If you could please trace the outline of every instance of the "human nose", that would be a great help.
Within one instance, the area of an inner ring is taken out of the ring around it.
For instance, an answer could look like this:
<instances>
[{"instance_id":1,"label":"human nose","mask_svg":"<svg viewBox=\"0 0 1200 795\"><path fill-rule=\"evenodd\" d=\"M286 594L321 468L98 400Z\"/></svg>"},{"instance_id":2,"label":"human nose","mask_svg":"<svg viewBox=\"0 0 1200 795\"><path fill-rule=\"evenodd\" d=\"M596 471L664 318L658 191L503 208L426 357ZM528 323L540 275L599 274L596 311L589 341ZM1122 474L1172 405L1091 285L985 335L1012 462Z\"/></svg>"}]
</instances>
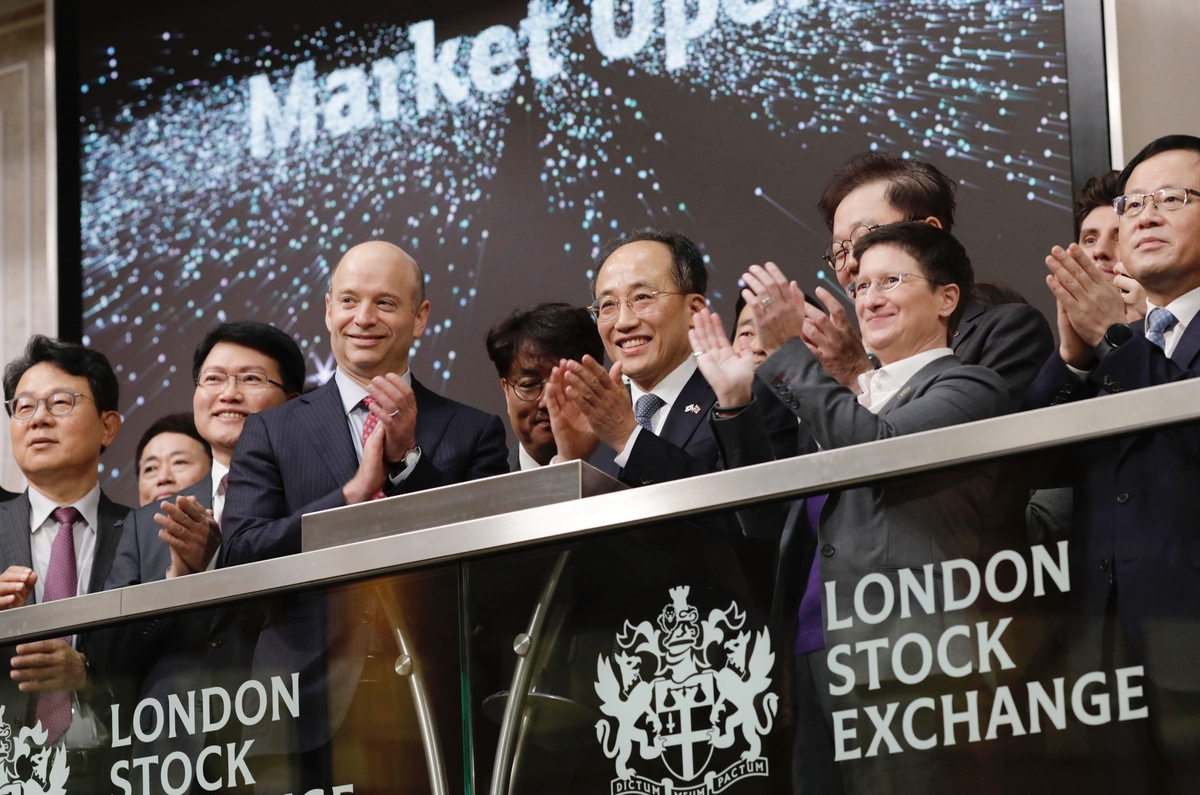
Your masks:
<instances>
[{"instance_id":1,"label":"human nose","mask_svg":"<svg viewBox=\"0 0 1200 795\"><path fill-rule=\"evenodd\" d=\"M223 399L229 399L232 397L240 397L242 389L241 385L235 376L229 375L221 386L217 396ZM229 394L232 389L232 395Z\"/></svg>"},{"instance_id":2,"label":"human nose","mask_svg":"<svg viewBox=\"0 0 1200 795\"><path fill-rule=\"evenodd\" d=\"M638 317L633 310L629 301L625 300L620 300L617 305L617 315L614 321L614 325L621 327L630 327L638 324Z\"/></svg>"},{"instance_id":3,"label":"human nose","mask_svg":"<svg viewBox=\"0 0 1200 795\"><path fill-rule=\"evenodd\" d=\"M28 422L31 427L39 427L53 424L55 419L54 415L49 411L49 403L47 399L39 399L35 405L34 412Z\"/></svg>"}]
</instances>

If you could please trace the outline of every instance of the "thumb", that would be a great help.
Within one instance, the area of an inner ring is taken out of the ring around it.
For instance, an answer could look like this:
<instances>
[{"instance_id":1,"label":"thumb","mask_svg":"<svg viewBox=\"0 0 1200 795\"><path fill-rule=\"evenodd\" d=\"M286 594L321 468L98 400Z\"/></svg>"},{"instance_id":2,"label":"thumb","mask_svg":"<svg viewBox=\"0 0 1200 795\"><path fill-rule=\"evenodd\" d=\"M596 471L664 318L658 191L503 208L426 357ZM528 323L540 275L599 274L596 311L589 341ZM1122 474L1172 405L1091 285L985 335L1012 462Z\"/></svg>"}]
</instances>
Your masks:
<instances>
[{"instance_id":1,"label":"thumb","mask_svg":"<svg viewBox=\"0 0 1200 795\"><path fill-rule=\"evenodd\" d=\"M622 363L618 361L613 364L609 371L609 378L615 383L620 383L620 380L622 368Z\"/></svg>"}]
</instances>

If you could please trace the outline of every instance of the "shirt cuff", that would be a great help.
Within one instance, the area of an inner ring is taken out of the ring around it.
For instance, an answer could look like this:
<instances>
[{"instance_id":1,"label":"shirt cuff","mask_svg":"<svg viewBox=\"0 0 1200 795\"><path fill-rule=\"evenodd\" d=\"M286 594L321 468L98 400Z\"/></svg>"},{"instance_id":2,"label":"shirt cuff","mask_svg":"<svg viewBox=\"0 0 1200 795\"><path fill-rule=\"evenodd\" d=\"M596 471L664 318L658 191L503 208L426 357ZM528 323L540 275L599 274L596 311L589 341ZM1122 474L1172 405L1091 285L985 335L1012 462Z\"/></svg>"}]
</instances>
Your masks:
<instances>
[{"instance_id":1,"label":"shirt cuff","mask_svg":"<svg viewBox=\"0 0 1200 795\"><path fill-rule=\"evenodd\" d=\"M634 445L643 427L639 425L634 429L624 447L623 451L615 457L614 464L618 467L623 469L627 464L629 458Z\"/></svg>"},{"instance_id":2,"label":"shirt cuff","mask_svg":"<svg viewBox=\"0 0 1200 795\"><path fill-rule=\"evenodd\" d=\"M389 476L389 482L393 485L397 485L407 479L415 467L419 462L423 452L418 447L418 454L411 465L406 466L405 469L394 475Z\"/></svg>"},{"instance_id":3,"label":"shirt cuff","mask_svg":"<svg viewBox=\"0 0 1200 795\"><path fill-rule=\"evenodd\" d=\"M1068 370L1082 381L1085 381L1090 374L1094 371L1094 367L1087 370L1082 370L1064 362Z\"/></svg>"}]
</instances>

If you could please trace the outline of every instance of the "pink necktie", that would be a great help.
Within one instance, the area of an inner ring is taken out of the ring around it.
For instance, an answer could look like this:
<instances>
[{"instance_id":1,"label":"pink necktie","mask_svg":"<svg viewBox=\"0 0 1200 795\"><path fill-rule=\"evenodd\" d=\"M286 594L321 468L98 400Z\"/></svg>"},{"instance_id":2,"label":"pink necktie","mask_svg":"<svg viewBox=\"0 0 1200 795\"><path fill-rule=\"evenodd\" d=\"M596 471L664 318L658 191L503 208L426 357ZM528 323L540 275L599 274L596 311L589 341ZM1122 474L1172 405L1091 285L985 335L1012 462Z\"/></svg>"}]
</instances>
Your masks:
<instances>
[{"instance_id":1,"label":"pink necktie","mask_svg":"<svg viewBox=\"0 0 1200 795\"><path fill-rule=\"evenodd\" d=\"M362 401L367 410L367 415L364 423L362 435L362 442L365 453L367 439L376 427L378 423L378 419L374 414L370 412L370 407L376 400L368 394ZM372 500L384 499L387 496L382 488L372 497Z\"/></svg>"},{"instance_id":2,"label":"pink necktie","mask_svg":"<svg viewBox=\"0 0 1200 795\"><path fill-rule=\"evenodd\" d=\"M76 522L83 518L75 507L59 507L51 513L60 526L52 546L50 561L46 574L42 601L47 602L77 596L78 578L73 529ZM67 692L43 692L37 697L36 716L48 734L46 744L54 743L68 727L72 720L71 694ZM69 644L71 638L67 636L60 639Z\"/></svg>"}]
</instances>

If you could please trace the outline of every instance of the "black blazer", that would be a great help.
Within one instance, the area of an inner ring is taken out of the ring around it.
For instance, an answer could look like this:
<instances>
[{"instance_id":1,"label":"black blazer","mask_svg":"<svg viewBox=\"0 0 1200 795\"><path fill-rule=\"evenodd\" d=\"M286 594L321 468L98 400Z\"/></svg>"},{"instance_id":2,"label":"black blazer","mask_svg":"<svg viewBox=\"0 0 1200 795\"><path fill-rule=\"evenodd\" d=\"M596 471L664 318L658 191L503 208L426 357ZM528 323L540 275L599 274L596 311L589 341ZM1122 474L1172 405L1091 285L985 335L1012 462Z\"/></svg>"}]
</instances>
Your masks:
<instances>
[{"instance_id":1,"label":"black blazer","mask_svg":"<svg viewBox=\"0 0 1200 795\"><path fill-rule=\"evenodd\" d=\"M332 379L323 386L284 405L247 418L232 461L222 522L224 533L221 567L297 553L301 551L301 517L305 513L344 505L342 488L359 466L336 382ZM257 741L250 755L306 752L327 742L341 722L354 694L374 629L378 600L368 588L294 594L273 601L268 609L249 661L239 658L246 646L246 630L253 622L245 613L223 612L210 641L213 667L233 673L249 663L250 674L260 681L300 673L301 719L297 726L288 721L265 721L246 731L245 737ZM499 418L430 392L413 378L418 412L416 438L423 454L411 475L397 487L386 487L388 495L407 493L508 472L504 427Z\"/></svg>"},{"instance_id":2,"label":"black blazer","mask_svg":"<svg viewBox=\"0 0 1200 795\"><path fill-rule=\"evenodd\" d=\"M1054 337L1047 321L1040 311L1027 304L1005 304L989 307L969 302L950 346L963 364L975 364L985 366L1000 375L1009 387L1011 399L1011 410L1016 410L1042 365L1055 349Z\"/></svg>"},{"instance_id":3,"label":"black blazer","mask_svg":"<svg viewBox=\"0 0 1200 795\"><path fill-rule=\"evenodd\" d=\"M30 518L31 506L27 491L13 499L0 504L0 570L16 565L33 568L30 538ZM101 590L110 570L121 535L124 521L130 509L111 500L101 491L97 516L96 545L87 593L93 593ZM5 719L11 724L32 725L31 700L29 694L20 692L10 677L9 661L15 653L15 646L0 647L0 703L6 704ZM76 646L91 658L91 651L87 644L87 636L81 636ZM28 604L36 603L35 595L31 594Z\"/></svg>"},{"instance_id":4,"label":"black blazer","mask_svg":"<svg viewBox=\"0 0 1200 795\"><path fill-rule=\"evenodd\" d=\"M1168 690L1200 690L1200 636L1194 619L1200 612L1200 453L1200 431L1195 424L1158 429L1094 442L1069 450L1064 465L1074 487L1074 525L1070 540L1071 584L1068 596L1072 661L1093 671L1101 666L1106 605L1113 599L1127 645L1150 679ZM1145 338L1143 322L1132 323L1133 338L1102 358L1085 380L1070 372L1057 352L1050 357L1026 397L1026 408L1038 408L1196 377L1200 372L1200 322L1189 323L1171 357Z\"/></svg>"}]
</instances>

